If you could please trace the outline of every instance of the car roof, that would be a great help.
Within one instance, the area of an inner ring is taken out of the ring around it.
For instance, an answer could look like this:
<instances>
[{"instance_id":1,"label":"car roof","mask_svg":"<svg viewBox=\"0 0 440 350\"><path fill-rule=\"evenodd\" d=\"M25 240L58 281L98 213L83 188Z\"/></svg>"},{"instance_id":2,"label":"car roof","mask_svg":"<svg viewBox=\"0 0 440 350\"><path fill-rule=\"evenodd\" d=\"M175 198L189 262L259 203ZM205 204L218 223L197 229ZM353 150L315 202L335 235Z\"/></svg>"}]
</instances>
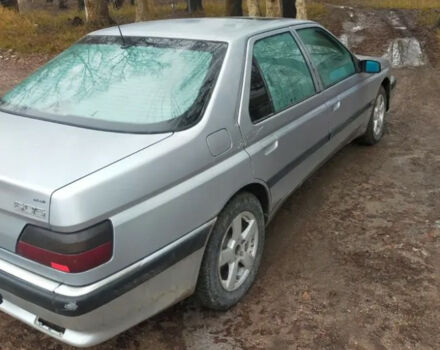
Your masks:
<instances>
[{"instance_id":1,"label":"car roof","mask_svg":"<svg viewBox=\"0 0 440 350\"><path fill-rule=\"evenodd\" d=\"M309 21L281 18L249 17L221 17L215 18L212 17L208 18L195 18L175 19L157 20L121 25L120 27L124 36L139 36L175 38L217 41L223 41L230 42L251 36L260 33L280 28L313 22ZM111 27L90 33L89 35L119 35L118 27Z\"/></svg>"}]
</instances>

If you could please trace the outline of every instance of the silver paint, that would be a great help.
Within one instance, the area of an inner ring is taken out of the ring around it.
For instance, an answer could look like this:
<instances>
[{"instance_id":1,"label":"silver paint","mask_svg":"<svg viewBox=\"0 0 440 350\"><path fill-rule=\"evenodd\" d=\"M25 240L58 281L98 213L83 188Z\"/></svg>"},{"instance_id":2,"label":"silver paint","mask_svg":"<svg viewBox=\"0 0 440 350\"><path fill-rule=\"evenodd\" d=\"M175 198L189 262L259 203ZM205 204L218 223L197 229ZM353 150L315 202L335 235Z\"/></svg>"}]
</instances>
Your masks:
<instances>
[{"instance_id":1,"label":"silver paint","mask_svg":"<svg viewBox=\"0 0 440 350\"><path fill-rule=\"evenodd\" d=\"M267 218L271 218L284 200L316 169L340 148L365 131L372 109L365 110L357 119L334 136L332 131L375 98L384 79L391 79L389 62L381 58L382 72L374 75L358 73L324 90L318 76L312 73L318 94L257 124L250 122L248 108L252 45L256 39L282 32L291 32L304 50L295 31L298 27L319 26L314 22L283 19L267 20L219 18L154 21L125 25L121 27L126 36L152 36L224 41L229 45L217 82L200 123L184 131L152 135L128 134L91 130L0 113L0 269L14 269L19 277L62 295L80 295L118 276L139 263L169 248L171 244L215 218L226 204L238 191L251 184L260 186L268 198ZM30 325L67 343L79 346L93 345L111 337L191 294L194 290L203 253L201 249L169 269L114 301L88 314L73 318L59 316L8 293L2 293L5 299L0 308ZM114 226L114 255L110 261L89 271L68 275L14 254L18 237L26 224L34 224L64 232L70 232L89 226L109 218ZM324 144L270 187L269 180L318 141L329 139ZM58 336L40 326L35 320L39 317L66 328L64 335ZM47 212L46 217L38 217L14 208L14 202L29 204ZM102 35L118 35L117 28L113 27L92 33Z\"/></svg>"}]
</instances>

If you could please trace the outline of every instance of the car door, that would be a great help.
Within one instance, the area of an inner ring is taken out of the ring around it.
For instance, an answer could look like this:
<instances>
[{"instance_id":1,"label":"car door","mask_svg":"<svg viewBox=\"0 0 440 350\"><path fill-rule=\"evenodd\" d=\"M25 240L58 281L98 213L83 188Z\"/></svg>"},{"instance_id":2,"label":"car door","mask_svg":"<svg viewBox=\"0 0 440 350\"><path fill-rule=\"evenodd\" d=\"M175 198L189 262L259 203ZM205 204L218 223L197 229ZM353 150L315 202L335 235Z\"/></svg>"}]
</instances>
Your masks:
<instances>
[{"instance_id":1,"label":"car door","mask_svg":"<svg viewBox=\"0 0 440 350\"><path fill-rule=\"evenodd\" d=\"M322 95L318 94L317 78L311 73L309 63L289 28L255 36L249 40L241 104L239 116L239 125L245 141L245 149L250 155L255 177L267 183L271 191L272 201L275 205L290 193L329 153L327 142L329 135L329 107Z\"/></svg>"},{"instance_id":2,"label":"car door","mask_svg":"<svg viewBox=\"0 0 440 350\"><path fill-rule=\"evenodd\" d=\"M351 139L365 123L368 119L374 98L368 85L373 82L374 77L367 80L360 72L356 58L332 34L317 25L300 28L295 28L300 40L300 44L304 45L305 50L309 57L316 74L319 78L322 89L322 94L331 106L330 123L331 146L334 150Z\"/></svg>"}]
</instances>

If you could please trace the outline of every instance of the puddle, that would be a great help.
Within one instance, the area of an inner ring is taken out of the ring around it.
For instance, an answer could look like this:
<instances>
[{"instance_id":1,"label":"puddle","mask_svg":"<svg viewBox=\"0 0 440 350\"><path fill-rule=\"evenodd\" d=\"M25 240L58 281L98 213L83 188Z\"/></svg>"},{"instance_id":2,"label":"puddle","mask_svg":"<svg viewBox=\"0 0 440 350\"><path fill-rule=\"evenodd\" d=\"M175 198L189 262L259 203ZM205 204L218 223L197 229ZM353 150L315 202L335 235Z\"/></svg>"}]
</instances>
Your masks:
<instances>
[{"instance_id":1,"label":"puddle","mask_svg":"<svg viewBox=\"0 0 440 350\"><path fill-rule=\"evenodd\" d=\"M358 14L355 22L351 20L343 22L343 34L339 38L342 43L349 48L355 46L359 45L366 38L358 33L362 31L366 28L366 23L367 23L365 15L361 14Z\"/></svg>"},{"instance_id":2,"label":"puddle","mask_svg":"<svg viewBox=\"0 0 440 350\"><path fill-rule=\"evenodd\" d=\"M347 34L342 34L339 38L339 39L347 48L349 45L349 39Z\"/></svg>"},{"instance_id":3,"label":"puddle","mask_svg":"<svg viewBox=\"0 0 440 350\"><path fill-rule=\"evenodd\" d=\"M327 6L340 9L344 10L348 9L349 10L354 11L354 7L350 6L338 5L327 3L326 4Z\"/></svg>"},{"instance_id":4,"label":"puddle","mask_svg":"<svg viewBox=\"0 0 440 350\"><path fill-rule=\"evenodd\" d=\"M426 64L426 58L422 50L420 43L417 39L413 38L399 38L394 40L390 44L385 57L389 59L393 67L408 67L412 66L415 67L422 66Z\"/></svg>"},{"instance_id":5,"label":"puddle","mask_svg":"<svg viewBox=\"0 0 440 350\"><path fill-rule=\"evenodd\" d=\"M388 17L394 28L398 30L407 30L407 28L406 26L402 24L401 19L394 11L390 11L388 15Z\"/></svg>"}]
</instances>

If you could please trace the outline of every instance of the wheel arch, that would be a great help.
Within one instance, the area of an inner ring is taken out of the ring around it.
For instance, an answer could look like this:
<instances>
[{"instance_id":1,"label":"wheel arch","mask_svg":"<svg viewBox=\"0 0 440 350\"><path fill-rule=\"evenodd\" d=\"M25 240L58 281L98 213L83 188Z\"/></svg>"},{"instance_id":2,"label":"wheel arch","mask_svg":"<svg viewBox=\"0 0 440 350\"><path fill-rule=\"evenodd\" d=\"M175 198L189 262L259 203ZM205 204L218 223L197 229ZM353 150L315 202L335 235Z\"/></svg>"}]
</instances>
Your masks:
<instances>
[{"instance_id":1,"label":"wheel arch","mask_svg":"<svg viewBox=\"0 0 440 350\"><path fill-rule=\"evenodd\" d=\"M253 182L241 188L237 191L234 194L231 198L240 193L244 192L248 192L256 196L260 202L262 207L266 223L268 222L270 211L270 200L271 202L270 192L266 184L259 182Z\"/></svg>"}]
</instances>

